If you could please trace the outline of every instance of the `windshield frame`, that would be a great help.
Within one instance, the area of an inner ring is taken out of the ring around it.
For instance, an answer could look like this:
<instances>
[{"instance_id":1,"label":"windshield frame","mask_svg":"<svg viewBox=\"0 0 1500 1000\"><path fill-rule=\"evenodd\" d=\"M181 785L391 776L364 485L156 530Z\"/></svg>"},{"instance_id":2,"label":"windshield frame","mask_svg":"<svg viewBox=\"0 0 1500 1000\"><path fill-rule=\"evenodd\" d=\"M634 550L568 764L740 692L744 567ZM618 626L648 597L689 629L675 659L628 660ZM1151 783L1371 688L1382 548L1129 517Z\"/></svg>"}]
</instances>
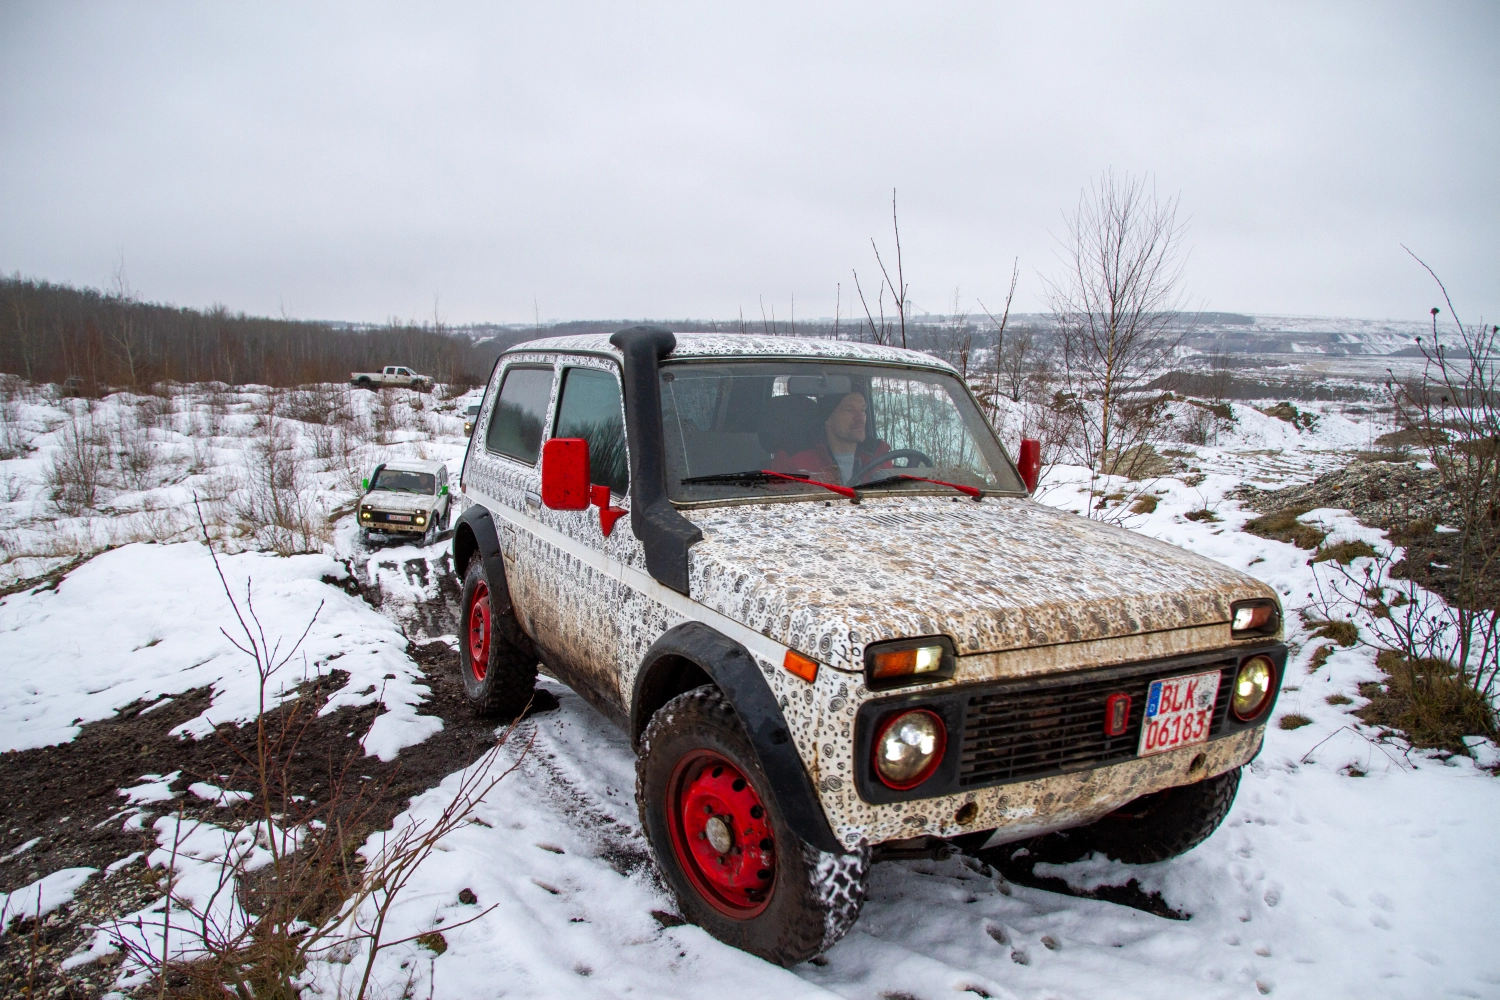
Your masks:
<instances>
[{"instance_id":1,"label":"windshield frame","mask_svg":"<svg viewBox=\"0 0 1500 1000\"><path fill-rule=\"evenodd\" d=\"M400 496L437 496L439 487L437 474L433 472L409 469L398 469L382 466L376 476L372 479L367 494L382 493L387 493ZM431 478L433 482L430 492L421 492L380 485L380 478L388 473L395 475L405 475Z\"/></svg>"},{"instance_id":2,"label":"windshield frame","mask_svg":"<svg viewBox=\"0 0 1500 1000\"><path fill-rule=\"evenodd\" d=\"M785 362L858 367L896 372L914 372L929 376L945 377L958 385L979 418L979 422L1018 483L1025 483L1012 457L1002 443L965 378L947 366L912 364L856 358L814 357L791 353L773 354L713 355L665 359L658 365L657 385L660 392L661 375L670 369L695 365L754 364ZM696 499L681 499L671 495L681 485L667 482L668 499L676 509L686 509L819 500L827 502L833 499L825 488L812 486L808 490ZM859 492L853 503L875 499L917 497L946 497L975 502L952 488L934 483L912 482L902 489L854 487ZM980 489L981 497L1025 497L1029 495L1023 486L1018 490ZM663 444L667 436L666 409L662 406Z\"/></svg>"}]
</instances>

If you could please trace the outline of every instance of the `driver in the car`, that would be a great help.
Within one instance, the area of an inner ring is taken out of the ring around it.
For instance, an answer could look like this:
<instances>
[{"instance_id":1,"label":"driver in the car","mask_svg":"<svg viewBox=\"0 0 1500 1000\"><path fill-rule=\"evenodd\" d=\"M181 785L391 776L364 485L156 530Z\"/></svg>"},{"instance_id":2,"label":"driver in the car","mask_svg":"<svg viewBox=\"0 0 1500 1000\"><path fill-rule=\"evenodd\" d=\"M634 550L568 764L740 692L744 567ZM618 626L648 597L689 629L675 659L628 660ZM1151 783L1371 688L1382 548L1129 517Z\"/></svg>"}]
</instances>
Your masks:
<instances>
[{"instance_id":1,"label":"driver in the car","mask_svg":"<svg viewBox=\"0 0 1500 1000\"><path fill-rule=\"evenodd\" d=\"M776 471L797 473L811 478L850 486L856 474L891 449L884 441L867 442L867 402L860 392L850 392L841 396L819 397L819 411L822 416L823 441L794 454L777 452L773 467Z\"/></svg>"}]
</instances>

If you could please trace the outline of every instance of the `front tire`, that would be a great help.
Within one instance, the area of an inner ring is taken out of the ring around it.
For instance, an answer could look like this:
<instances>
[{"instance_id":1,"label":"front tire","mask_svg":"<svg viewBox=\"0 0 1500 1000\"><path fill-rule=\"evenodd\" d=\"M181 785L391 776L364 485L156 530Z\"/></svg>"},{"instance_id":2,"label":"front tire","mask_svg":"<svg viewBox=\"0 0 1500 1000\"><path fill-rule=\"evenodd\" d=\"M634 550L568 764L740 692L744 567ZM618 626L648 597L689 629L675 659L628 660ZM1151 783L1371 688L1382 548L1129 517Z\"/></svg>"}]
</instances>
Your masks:
<instances>
[{"instance_id":1,"label":"front tire","mask_svg":"<svg viewBox=\"0 0 1500 1000\"><path fill-rule=\"evenodd\" d=\"M803 842L787 824L751 744L730 704L716 687L706 685L673 698L654 715L643 736L637 766L637 800L642 822L666 880L676 897L683 917L727 944L783 966L791 966L820 954L840 939L857 918L864 899L870 855L867 849L851 854L829 854Z\"/></svg>"},{"instance_id":2,"label":"front tire","mask_svg":"<svg viewBox=\"0 0 1500 1000\"><path fill-rule=\"evenodd\" d=\"M1222 774L1188 785L1168 789L1141 797L1090 825L1071 832L1091 848L1119 861L1136 864L1154 863L1181 855L1206 840L1222 822L1233 803L1241 777L1241 769L1237 767Z\"/></svg>"},{"instance_id":3,"label":"front tire","mask_svg":"<svg viewBox=\"0 0 1500 1000\"><path fill-rule=\"evenodd\" d=\"M522 713L533 697L537 673L536 657L507 637L517 632L506 589L502 580L497 586L488 579L483 560L476 555L469 563L465 576L461 602L463 631L460 637L460 672L466 697L479 716L513 719Z\"/></svg>"}]
</instances>

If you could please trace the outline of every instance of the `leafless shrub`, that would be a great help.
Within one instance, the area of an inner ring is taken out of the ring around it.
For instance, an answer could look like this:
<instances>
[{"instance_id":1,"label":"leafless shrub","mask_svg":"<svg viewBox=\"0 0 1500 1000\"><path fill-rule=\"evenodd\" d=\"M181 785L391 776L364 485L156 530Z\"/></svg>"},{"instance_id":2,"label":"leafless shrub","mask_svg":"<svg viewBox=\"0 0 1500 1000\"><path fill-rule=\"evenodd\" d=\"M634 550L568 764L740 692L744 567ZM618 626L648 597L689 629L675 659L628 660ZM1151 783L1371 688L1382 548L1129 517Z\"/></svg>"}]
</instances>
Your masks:
<instances>
[{"instance_id":1,"label":"leafless shrub","mask_svg":"<svg viewBox=\"0 0 1500 1000\"><path fill-rule=\"evenodd\" d=\"M378 444L390 444L393 432L402 427L410 410L404 407L399 407L396 402L397 394L393 391L382 390L375 393L370 412L371 429Z\"/></svg>"},{"instance_id":2,"label":"leafless shrub","mask_svg":"<svg viewBox=\"0 0 1500 1000\"><path fill-rule=\"evenodd\" d=\"M45 470L45 483L52 503L59 512L72 516L79 516L95 508L110 471L109 453L104 435L95 427L92 416L71 413L58 432L60 446L50 457Z\"/></svg>"},{"instance_id":3,"label":"leafless shrub","mask_svg":"<svg viewBox=\"0 0 1500 1000\"><path fill-rule=\"evenodd\" d=\"M1413 580L1399 577L1399 548L1346 563L1338 559L1317 560L1315 571L1316 586L1303 615L1322 627L1318 631L1349 646L1359 642L1382 655L1381 665L1393 681L1382 694L1381 719L1406 719L1399 725L1416 744L1454 749L1450 733L1439 738L1431 735L1447 729L1432 724L1433 706L1459 707L1471 728L1461 735L1494 735L1497 730L1492 701L1500 678L1500 639L1494 611L1475 611L1450 603Z\"/></svg>"},{"instance_id":4,"label":"leafless shrub","mask_svg":"<svg viewBox=\"0 0 1500 1000\"><path fill-rule=\"evenodd\" d=\"M1432 609L1433 627L1451 638L1451 645L1436 656L1451 663L1461 678L1487 699L1494 698L1500 666L1500 566L1500 327L1482 322L1476 325L1462 323L1442 282L1427 264L1412 255L1437 283L1453 323L1453 331L1439 329L1439 308L1433 308L1431 341L1416 340L1425 362L1421 378L1404 384L1393 377L1387 385L1394 406L1397 431L1423 451L1439 473L1445 498L1457 514L1457 532L1444 541L1443 612Z\"/></svg>"},{"instance_id":5,"label":"leafless shrub","mask_svg":"<svg viewBox=\"0 0 1500 1000\"><path fill-rule=\"evenodd\" d=\"M282 409L284 416L303 423L322 426L330 426L347 421L353 413L347 387L328 384L301 387L287 394Z\"/></svg>"},{"instance_id":6,"label":"leafless shrub","mask_svg":"<svg viewBox=\"0 0 1500 1000\"><path fill-rule=\"evenodd\" d=\"M361 855L381 789L359 780L356 755L330 763L329 790L314 802L299 796L289 780L290 763L315 713L304 708L301 697L278 711L268 703L271 682L293 662L323 607L315 610L301 636L288 646L284 637L268 637L254 609L249 582L241 598L232 591L214 553L214 564L237 621L233 630L220 630L254 664L260 700L253 743L248 751L230 742L242 765L227 787L252 786L250 802L236 811L238 819L222 829L226 844L245 846L224 852L215 872L217 887L207 898L191 898L178 888L176 869L185 821L179 810L160 918L143 925L114 924L112 934L131 960L155 978L158 996L282 998L299 998L320 972L349 969L357 981L317 983L339 997L364 1000L388 985L375 982L374 965L381 952L415 938L388 939L385 928L395 902L447 836L468 823L482 798L519 765L530 743L502 764L502 755L516 728L513 723L480 761L466 770L453 797L434 821L412 820L381 837L378 851ZM463 921L442 926L447 933L490 913L492 906ZM210 537L200 512L200 525L206 542Z\"/></svg>"},{"instance_id":7,"label":"leafless shrub","mask_svg":"<svg viewBox=\"0 0 1500 1000\"><path fill-rule=\"evenodd\" d=\"M213 383L206 400L205 415L205 429L210 436L219 436L223 434L224 421L229 412L230 394L222 383Z\"/></svg>"},{"instance_id":8,"label":"leafless shrub","mask_svg":"<svg viewBox=\"0 0 1500 1000\"><path fill-rule=\"evenodd\" d=\"M0 389L0 460L6 460L22 457L30 451L29 435L21 424L21 409L18 394L11 391L7 385Z\"/></svg>"},{"instance_id":9,"label":"leafless shrub","mask_svg":"<svg viewBox=\"0 0 1500 1000\"><path fill-rule=\"evenodd\" d=\"M147 424L130 424L122 414L119 424L115 427L113 444L121 480L126 487L135 490L146 490L158 485L157 471L162 464L159 448L153 443Z\"/></svg>"},{"instance_id":10,"label":"leafless shrub","mask_svg":"<svg viewBox=\"0 0 1500 1000\"><path fill-rule=\"evenodd\" d=\"M289 426L273 409L259 415L250 450L250 469L230 497L231 510L244 530L272 551L286 555L320 550L326 528L325 521L303 479L296 440Z\"/></svg>"}]
</instances>

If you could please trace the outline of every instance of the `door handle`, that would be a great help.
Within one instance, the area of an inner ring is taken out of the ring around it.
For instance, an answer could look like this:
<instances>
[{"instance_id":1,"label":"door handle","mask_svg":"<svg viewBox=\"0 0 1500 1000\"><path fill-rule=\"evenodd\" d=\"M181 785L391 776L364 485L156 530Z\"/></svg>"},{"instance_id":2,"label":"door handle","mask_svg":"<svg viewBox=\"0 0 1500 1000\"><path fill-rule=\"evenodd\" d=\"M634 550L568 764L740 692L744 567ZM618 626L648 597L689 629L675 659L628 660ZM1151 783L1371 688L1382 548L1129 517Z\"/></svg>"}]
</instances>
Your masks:
<instances>
[{"instance_id":1,"label":"door handle","mask_svg":"<svg viewBox=\"0 0 1500 1000\"><path fill-rule=\"evenodd\" d=\"M528 490L525 493L525 502L528 510L535 508L540 508L542 500L540 493L538 491Z\"/></svg>"}]
</instances>

